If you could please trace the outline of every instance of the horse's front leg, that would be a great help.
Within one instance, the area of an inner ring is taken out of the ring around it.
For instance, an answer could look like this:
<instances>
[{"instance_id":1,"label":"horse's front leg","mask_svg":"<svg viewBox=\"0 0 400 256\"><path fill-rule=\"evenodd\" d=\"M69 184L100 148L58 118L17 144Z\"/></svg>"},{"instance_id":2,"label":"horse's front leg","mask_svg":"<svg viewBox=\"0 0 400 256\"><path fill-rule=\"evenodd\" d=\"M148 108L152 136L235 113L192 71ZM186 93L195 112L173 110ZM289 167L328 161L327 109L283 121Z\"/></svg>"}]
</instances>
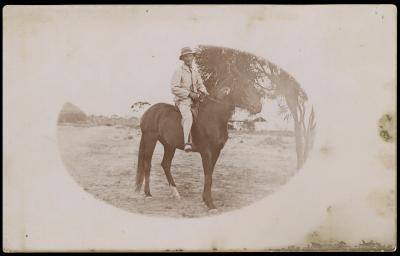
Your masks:
<instances>
[{"instance_id":1,"label":"horse's front leg","mask_svg":"<svg viewBox=\"0 0 400 256\"><path fill-rule=\"evenodd\" d=\"M202 197L205 204L206 204L210 211L216 211L216 208L213 202L211 193L212 179L213 167L214 167L212 155L211 151L206 151L202 153L201 154L202 160L205 178L204 183L204 188Z\"/></svg>"}]
</instances>

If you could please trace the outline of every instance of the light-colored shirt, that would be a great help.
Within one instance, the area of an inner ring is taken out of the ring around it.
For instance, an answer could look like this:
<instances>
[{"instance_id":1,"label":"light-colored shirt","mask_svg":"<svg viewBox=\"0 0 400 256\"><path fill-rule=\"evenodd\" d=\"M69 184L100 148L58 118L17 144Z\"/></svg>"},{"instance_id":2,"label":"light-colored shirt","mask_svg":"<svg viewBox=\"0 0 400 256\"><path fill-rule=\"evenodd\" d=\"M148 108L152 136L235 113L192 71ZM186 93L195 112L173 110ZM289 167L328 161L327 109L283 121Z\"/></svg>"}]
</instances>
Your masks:
<instances>
[{"instance_id":1,"label":"light-colored shirt","mask_svg":"<svg viewBox=\"0 0 400 256\"><path fill-rule=\"evenodd\" d=\"M202 79L197 69L192 66L192 71L185 63L174 72L171 83L171 91L175 96L174 100L176 104L177 103L192 104L192 100L189 96L190 91L196 92L200 91L207 94L207 90L203 83Z\"/></svg>"}]
</instances>

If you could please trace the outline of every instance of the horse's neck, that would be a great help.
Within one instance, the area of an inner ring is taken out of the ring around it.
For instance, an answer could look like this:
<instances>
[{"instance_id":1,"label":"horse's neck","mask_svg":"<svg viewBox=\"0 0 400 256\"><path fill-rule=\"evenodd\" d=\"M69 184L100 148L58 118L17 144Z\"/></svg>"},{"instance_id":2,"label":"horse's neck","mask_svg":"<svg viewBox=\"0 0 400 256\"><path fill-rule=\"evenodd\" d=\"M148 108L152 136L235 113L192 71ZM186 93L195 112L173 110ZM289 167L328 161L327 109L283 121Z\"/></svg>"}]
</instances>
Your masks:
<instances>
[{"instance_id":1,"label":"horse's neck","mask_svg":"<svg viewBox=\"0 0 400 256\"><path fill-rule=\"evenodd\" d=\"M234 106L230 104L227 102L216 102L210 99L204 99L206 100L202 103L200 107L201 111L219 121L224 123L228 123L229 120L233 114Z\"/></svg>"}]
</instances>

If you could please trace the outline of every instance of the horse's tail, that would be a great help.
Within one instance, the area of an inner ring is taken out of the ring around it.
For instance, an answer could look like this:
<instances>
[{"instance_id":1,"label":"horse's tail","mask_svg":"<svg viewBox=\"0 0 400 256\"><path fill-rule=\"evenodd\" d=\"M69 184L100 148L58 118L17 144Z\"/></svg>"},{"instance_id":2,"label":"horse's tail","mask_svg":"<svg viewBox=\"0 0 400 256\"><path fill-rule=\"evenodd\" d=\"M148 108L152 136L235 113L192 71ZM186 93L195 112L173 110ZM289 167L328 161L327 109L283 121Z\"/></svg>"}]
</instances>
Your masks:
<instances>
[{"instance_id":1,"label":"horse's tail","mask_svg":"<svg viewBox=\"0 0 400 256\"><path fill-rule=\"evenodd\" d=\"M145 144L143 133L140 141L138 156L137 167L136 180L136 184L135 191L138 192L139 192L143 183L144 177L144 156L145 148L144 150Z\"/></svg>"}]
</instances>

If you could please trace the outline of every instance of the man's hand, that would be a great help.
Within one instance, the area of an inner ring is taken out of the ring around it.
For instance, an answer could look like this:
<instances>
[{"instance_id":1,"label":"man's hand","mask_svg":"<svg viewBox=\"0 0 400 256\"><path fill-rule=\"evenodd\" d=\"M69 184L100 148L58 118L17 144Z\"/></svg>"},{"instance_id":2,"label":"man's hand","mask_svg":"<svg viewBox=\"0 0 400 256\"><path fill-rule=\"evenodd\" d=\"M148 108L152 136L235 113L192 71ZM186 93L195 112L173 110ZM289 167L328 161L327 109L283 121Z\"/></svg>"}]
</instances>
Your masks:
<instances>
[{"instance_id":1,"label":"man's hand","mask_svg":"<svg viewBox=\"0 0 400 256\"><path fill-rule=\"evenodd\" d=\"M200 95L196 93L192 92L191 93L190 91L189 96L193 101L197 101L199 99Z\"/></svg>"}]
</instances>

